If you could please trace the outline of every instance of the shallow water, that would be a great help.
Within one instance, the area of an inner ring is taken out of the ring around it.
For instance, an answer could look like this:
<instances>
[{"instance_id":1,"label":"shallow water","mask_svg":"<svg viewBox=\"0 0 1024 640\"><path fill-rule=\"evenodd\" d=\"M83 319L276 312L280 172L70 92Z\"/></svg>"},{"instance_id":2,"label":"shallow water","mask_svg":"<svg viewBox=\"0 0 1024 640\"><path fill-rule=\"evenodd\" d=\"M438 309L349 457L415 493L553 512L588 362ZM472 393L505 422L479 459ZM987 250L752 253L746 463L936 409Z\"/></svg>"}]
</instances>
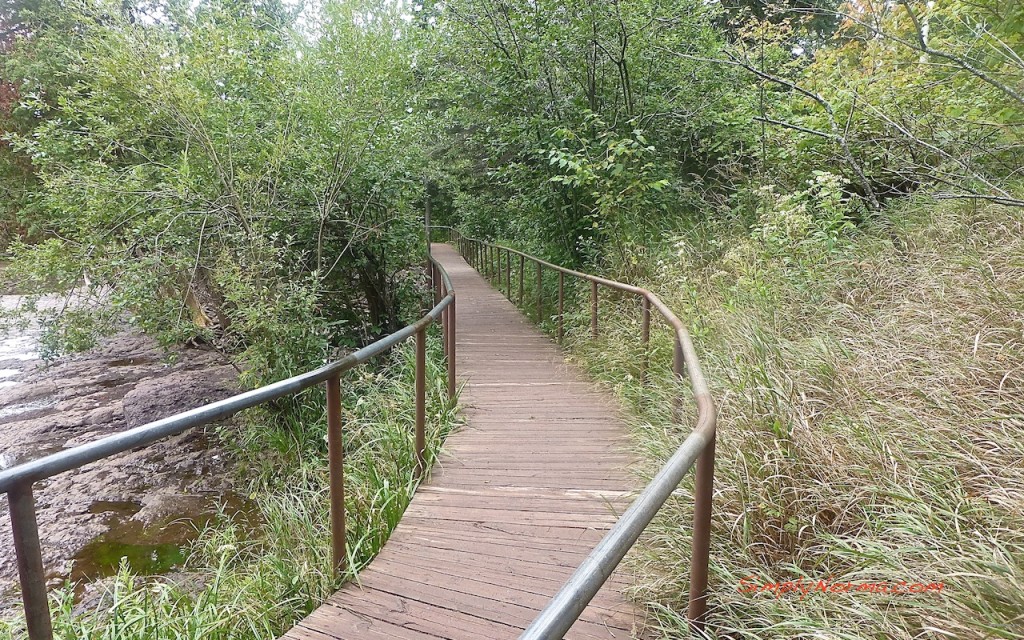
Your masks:
<instances>
[{"instance_id":1,"label":"shallow water","mask_svg":"<svg viewBox=\"0 0 1024 640\"><path fill-rule=\"evenodd\" d=\"M13 327L6 330L0 324L0 391L16 387L23 376L40 359L39 346L41 330L37 323L33 322L24 327ZM0 295L0 310L9 311L17 308L23 300L23 295ZM0 418L4 417L3 408L0 406ZM49 303L55 305L55 300Z\"/></svg>"},{"instance_id":2,"label":"shallow water","mask_svg":"<svg viewBox=\"0 0 1024 640\"><path fill-rule=\"evenodd\" d=\"M88 582L115 575L123 562L134 572L143 575L163 574L181 568L187 558L189 548L203 529L221 515L231 518L248 530L255 508L248 500L232 492L193 501L162 521L145 524L134 518L144 507L138 501L96 501L90 506L89 512L107 516L108 531L92 540L76 554L69 579L74 582Z\"/></svg>"}]
</instances>

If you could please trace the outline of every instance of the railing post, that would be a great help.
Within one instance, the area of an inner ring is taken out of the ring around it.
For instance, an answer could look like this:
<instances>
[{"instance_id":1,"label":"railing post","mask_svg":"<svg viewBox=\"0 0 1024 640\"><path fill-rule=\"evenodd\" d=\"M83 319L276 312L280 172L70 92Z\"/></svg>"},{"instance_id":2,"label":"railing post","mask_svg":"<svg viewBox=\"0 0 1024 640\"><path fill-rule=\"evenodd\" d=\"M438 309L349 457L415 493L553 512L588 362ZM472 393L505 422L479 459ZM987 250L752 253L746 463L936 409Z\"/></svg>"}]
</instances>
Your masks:
<instances>
[{"instance_id":1,"label":"railing post","mask_svg":"<svg viewBox=\"0 0 1024 640\"><path fill-rule=\"evenodd\" d=\"M537 307L536 311L538 324L541 324L542 314L542 265L538 260L537 265L536 286L537 284Z\"/></svg>"},{"instance_id":2,"label":"railing post","mask_svg":"<svg viewBox=\"0 0 1024 640\"><path fill-rule=\"evenodd\" d=\"M347 567L345 498L344 479L344 455L342 433L342 405L339 375L334 375L326 380L327 427L329 474L330 518L332 549L332 567L337 578Z\"/></svg>"},{"instance_id":3,"label":"railing post","mask_svg":"<svg viewBox=\"0 0 1024 640\"><path fill-rule=\"evenodd\" d=\"M558 338L559 344L562 344L564 340L564 273L560 271L558 273Z\"/></svg>"},{"instance_id":4,"label":"railing post","mask_svg":"<svg viewBox=\"0 0 1024 640\"><path fill-rule=\"evenodd\" d=\"M434 305L441 301L441 284L440 273L437 272L437 266L431 262L430 265L432 269L432 273L431 280L434 285Z\"/></svg>"},{"instance_id":5,"label":"railing post","mask_svg":"<svg viewBox=\"0 0 1024 640\"><path fill-rule=\"evenodd\" d=\"M674 342L673 365L673 373L681 380L684 378L685 364L684 354L678 337L676 337ZM672 419L674 423L679 423L682 419L682 399L679 393L675 393L673 402Z\"/></svg>"},{"instance_id":6,"label":"railing post","mask_svg":"<svg viewBox=\"0 0 1024 640\"><path fill-rule=\"evenodd\" d=\"M448 396L450 400L454 401L456 390L456 319L457 315L456 310L456 297L453 297L449 305L448 336L447 368L448 380Z\"/></svg>"},{"instance_id":7,"label":"railing post","mask_svg":"<svg viewBox=\"0 0 1024 640\"><path fill-rule=\"evenodd\" d=\"M650 301L645 294L642 298L642 327L641 325L642 341L644 354L642 362L641 379L641 384L646 386L648 374L650 351L649 353L650 330L651 315L650 306Z\"/></svg>"},{"instance_id":8,"label":"railing post","mask_svg":"<svg viewBox=\"0 0 1024 640\"><path fill-rule=\"evenodd\" d=\"M431 251L431 200L429 194L429 184L425 179L424 184L425 194L424 205L424 220L426 237L427 253L429 258Z\"/></svg>"},{"instance_id":9,"label":"railing post","mask_svg":"<svg viewBox=\"0 0 1024 640\"><path fill-rule=\"evenodd\" d=\"M711 520L715 447L715 442L713 438L705 447L697 461L694 489L694 514L691 553L688 619L695 630L703 631L707 612L707 590L709 567ZM678 378L683 379L685 363L682 346L677 336L675 342L673 370ZM680 418L681 402L677 401L675 414L676 422Z\"/></svg>"},{"instance_id":10,"label":"railing post","mask_svg":"<svg viewBox=\"0 0 1024 640\"><path fill-rule=\"evenodd\" d=\"M598 285L596 281L591 281L591 326L592 338L598 338Z\"/></svg>"},{"instance_id":11,"label":"railing post","mask_svg":"<svg viewBox=\"0 0 1024 640\"><path fill-rule=\"evenodd\" d=\"M706 620L708 606L707 601L707 592L709 565L715 448L715 439L708 443L697 461L695 484L695 495L688 617L695 629L703 631Z\"/></svg>"},{"instance_id":12,"label":"railing post","mask_svg":"<svg viewBox=\"0 0 1024 640\"><path fill-rule=\"evenodd\" d=\"M519 255L519 283L518 302L519 306L522 306L524 297L524 281L525 259L523 255Z\"/></svg>"},{"instance_id":13,"label":"railing post","mask_svg":"<svg viewBox=\"0 0 1024 640\"><path fill-rule=\"evenodd\" d=\"M698 460L695 486L698 496L695 505L693 545L688 615L690 622L697 631L704 631L708 610L707 591L709 568L710 534L713 485L713 467L715 452L715 441L713 440Z\"/></svg>"},{"instance_id":14,"label":"railing post","mask_svg":"<svg viewBox=\"0 0 1024 640\"><path fill-rule=\"evenodd\" d=\"M449 311L450 307L446 307L441 311L442 333L442 351L447 357L448 351L448 340L449 336L448 332L449 316ZM443 284L440 296L442 299L447 293L447 289Z\"/></svg>"},{"instance_id":15,"label":"railing post","mask_svg":"<svg viewBox=\"0 0 1024 640\"><path fill-rule=\"evenodd\" d=\"M416 470L417 477L422 477L425 471L425 457L426 449L425 426L426 409L425 405L426 395L426 364L425 360L426 342L426 327L422 327L416 332L415 349L415 442Z\"/></svg>"},{"instance_id":16,"label":"railing post","mask_svg":"<svg viewBox=\"0 0 1024 640\"><path fill-rule=\"evenodd\" d=\"M31 484L16 487L8 492L8 497L14 542L28 633L31 640L52 640L53 635L44 574L33 493Z\"/></svg>"},{"instance_id":17,"label":"railing post","mask_svg":"<svg viewBox=\"0 0 1024 640\"><path fill-rule=\"evenodd\" d=\"M435 284L435 275L434 266L430 259L429 255L425 262L425 271L427 276L429 280L430 290L433 291Z\"/></svg>"},{"instance_id":18,"label":"railing post","mask_svg":"<svg viewBox=\"0 0 1024 640\"><path fill-rule=\"evenodd\" d=\"M510 251L506 249L506 284L507 298L511 301L513 296L512 291L512 286L511 275L512 269L511 265L512 259L512 255Z\"/></svg>"}]
</instances>

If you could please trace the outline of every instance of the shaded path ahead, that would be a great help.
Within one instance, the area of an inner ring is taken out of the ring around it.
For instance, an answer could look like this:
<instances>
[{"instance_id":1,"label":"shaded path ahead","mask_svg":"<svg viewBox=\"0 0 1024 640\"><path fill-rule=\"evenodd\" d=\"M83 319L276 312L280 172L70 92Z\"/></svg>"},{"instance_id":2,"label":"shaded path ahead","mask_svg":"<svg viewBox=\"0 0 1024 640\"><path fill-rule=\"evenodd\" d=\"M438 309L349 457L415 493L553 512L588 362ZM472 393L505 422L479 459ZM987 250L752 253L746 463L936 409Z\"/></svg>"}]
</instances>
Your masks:
<instances>
[{"instance_id":1,"label":"shaded path ahead","mask_svg":"<svg viewBox=\"0 0 1024 640\"><path fill-rule=\"evenodd\" d=\"M349 583L284 637L296 640L324 640L328 638L493 639L518 637L628 505L628 494L635 488L629 477L624 424L615 406L576 370L564 363L561 351L447 245L434 245L432 251L448 272L457 293L457 370L467 383L461 397L466 424L449 438L429 478L420 488L385 547L354 583ZM640 615L621 593L622 581L612 577L566 638L629 638Z\"/></svg>"}]
</instances>

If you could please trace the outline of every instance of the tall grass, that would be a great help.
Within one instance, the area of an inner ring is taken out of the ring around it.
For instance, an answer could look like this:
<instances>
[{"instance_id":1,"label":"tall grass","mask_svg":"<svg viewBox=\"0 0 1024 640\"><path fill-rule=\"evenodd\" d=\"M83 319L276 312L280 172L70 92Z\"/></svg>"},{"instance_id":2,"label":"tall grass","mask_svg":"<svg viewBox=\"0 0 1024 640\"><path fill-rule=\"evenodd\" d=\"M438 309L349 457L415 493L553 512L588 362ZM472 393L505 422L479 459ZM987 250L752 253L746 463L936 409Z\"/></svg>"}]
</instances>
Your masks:
<instances>
[{"instance_id":1,"label":"tall grass","mask_svg":"<svg viewBox=\"0 0 1024 640\"><path fill-rule=\"evenodd\" d=\"M342 381L346 508L351 572L335 580L331 570L324 407L323 390L308 390L293 403L282 426L280 416L257 412L248 416L243 426L223 435L225 441L235 442L255 512L243 518L222 517L203 531L192 547L182 574L176 578L134 575L125 565L104 587L103 595L85 611L76 609L72 585L51 593L57 639L195 639L229 640L276 638L314 608L377 553L400 518L416 489L413 423L414 354L410 344L396 348L382 363L350 372ZM432 461L456 419L455 402L447 399L443 357L437 337L428 339L428 461ZM24 637L23 620L0 621L0 638Z\"/></svg>"},{"instance_id":2,"label":"tall grass","mask_svg":"<svg viewBox=\"0 0 1024 640\"><path fill-rule=\"evenodd\" d=\"M647 272L625 276L657 292L691 328L720 409L713 530L710 638L1023 638L1024 624L1024 214L1019 209L910 202L865 229L779 244L728 225L695 230L641 260ZM635 444L646 477L658 469L693 426L693 406L681 425L670 421L671 397L689 397L687 386L670 377L671 334L655 321L649 384L640 385L640 308L635 299L602 294L599 340L589 340L588 291L579 291L571 304L569 342L574 357L633 408ZM692 637L685 620L692 511L691 474L658 516L629 560L639 579L632 595L651 610L648 632L659 637ZM944 583L943 590L916 594L743 592L741 580L752 576L760 583L803 581Z\"/></svg>"}]
</instances>

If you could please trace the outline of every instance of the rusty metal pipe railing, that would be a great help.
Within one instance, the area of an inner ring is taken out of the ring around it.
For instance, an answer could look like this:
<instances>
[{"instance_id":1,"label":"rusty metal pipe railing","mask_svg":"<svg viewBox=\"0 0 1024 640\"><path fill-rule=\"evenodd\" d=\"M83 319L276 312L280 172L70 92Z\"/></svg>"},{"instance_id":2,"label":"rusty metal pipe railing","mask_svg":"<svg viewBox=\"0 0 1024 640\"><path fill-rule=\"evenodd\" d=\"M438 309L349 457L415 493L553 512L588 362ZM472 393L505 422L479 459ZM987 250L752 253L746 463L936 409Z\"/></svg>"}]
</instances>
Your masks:
<instances>
[{"instance_id":1,"label":"rusty metal pipe railing","mask_svg":"<svg viewBox=\"0 0 1024 640\"><path fill-rule=\"evenodd\" d=\"M651 310L657 311L674 332L673 372L679 379L688 378L697 409L696 425L671 457L521 636L521 640L558 639L568 631L690 469L696 465L688 618L694 629L703 630L708 610L707 593L717 410L702 372L693 343L685 326L658 296L645 289L562 267L508 247L463 236L456 230L452 230L460 239L458 245L465 256L496 248L537 264L537 320L541 319L542 269L554 270L559 274L558 299L558 335L560 342L564 334L563 314L564 277L568 276L589 282L591 287L591 334L597 336L598 286L639 296L642 303L641 337L644 347L643 380L647 377L649 350ZM678 418L682 398L676 398L673 409L674 420Z\"/></svg>"},{"instance_id":2,"label":"rusty metal pipe railing","mask_svg":"<svg viewBox=\"0 0 1024 640\"><path fill-rule=\"evenodd\" d=\"M439 295L436 304L417 321L336 361L308 372L63 451L27 462L0 472L0 494L8 494L13 535L29 640L52 640L53 636L33 492L35 483L99 460L147 445L193 428L222 420L239 412L304 390L322 383L326 384L330 519L332 538L332 563L336 572L342 572L346 566L342 424L340 374L370 360L412 337L416 336L416 410L415 441L418 476L425 472L425 338L428 327L444 315L448 318L445 331L449 398L455 397L455 366L454 329L455 292L448 274L438 262L430 257L431 289Z\"/></svg>"}]
</instances>

